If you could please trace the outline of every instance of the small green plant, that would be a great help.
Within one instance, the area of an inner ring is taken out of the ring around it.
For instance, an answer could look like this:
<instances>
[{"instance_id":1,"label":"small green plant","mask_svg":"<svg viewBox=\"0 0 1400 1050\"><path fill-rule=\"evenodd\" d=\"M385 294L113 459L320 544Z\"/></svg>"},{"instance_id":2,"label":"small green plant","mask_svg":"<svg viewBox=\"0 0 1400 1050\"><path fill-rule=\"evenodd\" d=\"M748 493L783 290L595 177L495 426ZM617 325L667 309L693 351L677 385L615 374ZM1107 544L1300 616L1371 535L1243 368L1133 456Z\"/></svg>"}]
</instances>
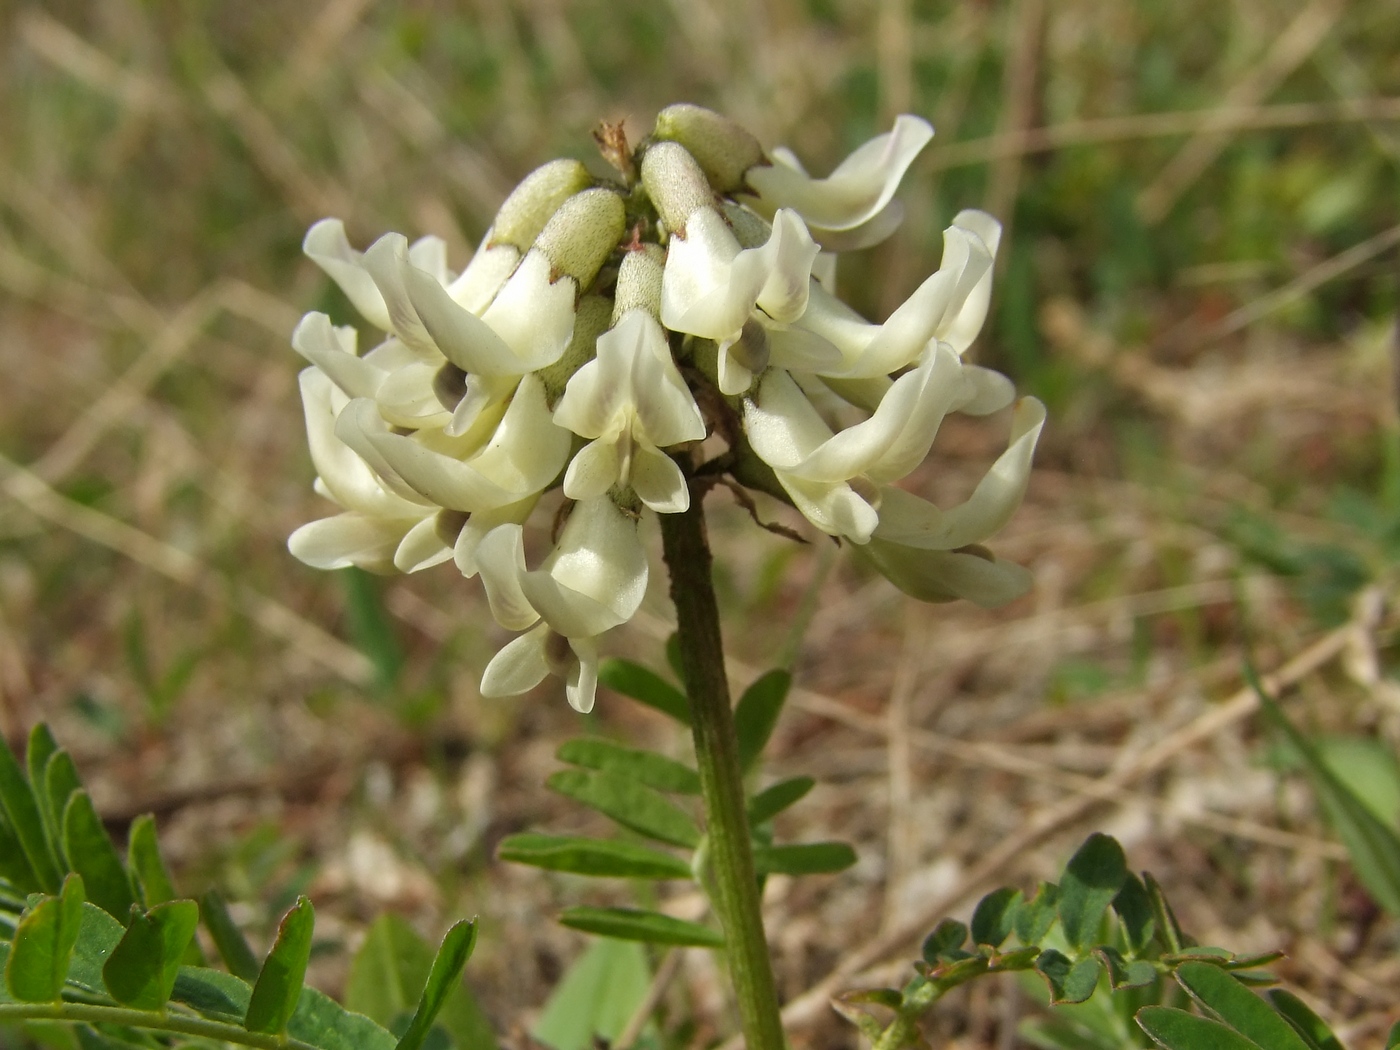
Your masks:
<instances>
[{"instance_id":1,"label":"small green plant","mask_svg":"<svg viewBox=\"0 0 1400 1050\"><path fill-rule=\"evenodd\" d=\"M302 896L284 917L267 957L260 963L215 891L198 901L177 896L158 847L153 817L140 817L132 824L125 858L113 846L68 754L42 723L31 732L23 765L6 746L0 750L0 1026L30 1022L61 1022L75 1027L81 1047L150 1047L152 1034L172 1045L222 1045L303 1050L415 1050L430 1045L482 1050L495 1042L463 1015L462 972L476 942L475 922L461 921L450 929L435 955L392 919L375 927L355 963L365 986L356 997L392 1029L303 984L315 926L312 903ZM401 987L407 978L423 989L411 1013L385 998L385 988ZM223 967L211 966L195 937L202 923ZM436 1024L441 1016L455 1021L449 1026Z\"/></svg>"},{"instance_id":2,"label":"small green plant","mask_svg":"<svg viewBox=\"0 0 1400 1050\"><path fill-rule=\"evenodd\" d=\"M1044 981L1051 1006L1075 1008L1023 1026L1022 1037L1045 1050L1116 1050L1157 1045L1168 1050L1345 1050L1326 1024L1291 992L1273 987L1262 997L1252 989L1275 983L1263 968L1283 953L1241 956L1219 947L1201 946L1182 930L1158 883L1146 872L1140 877L1128 869L1122 847L1111 837L1095 833L1073 855L1057 882L1042 882L1030 897L1013 888L1001 888L981 898L969 923L945 919L925 939L914 977L901 989L883 988L845 993L835 1005L877 1050L927 1046L920 1032L920 1020L949 991L972 980L999 973L1035 974ZM1400 1024L1385 1045L1400 1043ZM1085 1012L1094 998L1100 1009Z\"/></svg>"}]
</instances>

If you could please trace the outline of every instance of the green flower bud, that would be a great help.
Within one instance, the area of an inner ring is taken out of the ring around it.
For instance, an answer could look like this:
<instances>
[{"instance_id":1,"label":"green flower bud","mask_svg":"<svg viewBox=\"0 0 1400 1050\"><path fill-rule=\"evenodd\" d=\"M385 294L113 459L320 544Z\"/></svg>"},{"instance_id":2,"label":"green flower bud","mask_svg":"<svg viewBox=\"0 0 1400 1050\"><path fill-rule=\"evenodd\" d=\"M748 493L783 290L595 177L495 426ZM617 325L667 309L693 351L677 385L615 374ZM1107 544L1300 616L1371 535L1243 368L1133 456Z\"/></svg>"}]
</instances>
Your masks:
<instances>
[{"instance_id":1,"label":"green flower bud","mask_svg":"<svg viewBox=\"0 0 1400 1050\"><path fill-rule=\"evenodd\" d=\"M537 168L522 180L500 208L494 221L490 235L491 243L509 244L523 254L539 236L551 218L567 199L590 186L593 180L582 163L576 160L559 159Z\"/></svg>"},{"instance_id":2,"label":"green flower bud","mask_svg":"<svg viewBox=\"0 0 1400 1050\"><path fill-rule=\"evenodd\" d=\"M728 221L740 245L745 249L759 247L765 244L772 234L772 228L769 223L744 206L730 202L725 202L722 207L722 213Z\"/></svg>"},{"instance_id":3,"label":"green flower bud","mask_svg":"<svg viewBox=\"0 0 1400 1050\"><path fill-rule=\"evenodd\" d=\"M618 194L608 189L596 188L574 194L559 207L535 241L534 247L544 254L556 274L573 277L581 292L590 285L603 264L616 248L625 231L625 207Z\"/></svg>"},{"instance_id":4,"label":"green flower bud","mask_svg":"<svg viewBox=\"0 0 1400 1050\"><path fill-rule=\"evenodd\" d=\"M653 134L658 139L679 143L693 155L714 189L721 193L731 193L743 186L745 173L765 159L762 147L754 136L739 124L710 110L691 104L677 104L668 107L659 113Z\"/></svg>"},{"instance_id":5,"label":"green flower bud","mask_svg":"<svg viewBox=\"0 0 1400 1050\"><path fill-rule=\"evenodd\" d=\"M670 232L682 232L689 217L700 208L715 208L715 195L701 167L686 148L676 143L663 141L649 146L642 160L642 176L644 188Z\"/></svg>"},{"instance_id":6,"label":"green flower bud","mask_svg":"<svg viewBox=\"0 0 1400 1050\"><path fill-rule=\"evenodd\" d=\"M665 253L658 245L646 244L639 250L627 252L622 261L616 288L612 321L614 325L630 310L637 308L645 309L659 321L661 302L661 290L665 259Z\"/></svg>"}]
</instances>

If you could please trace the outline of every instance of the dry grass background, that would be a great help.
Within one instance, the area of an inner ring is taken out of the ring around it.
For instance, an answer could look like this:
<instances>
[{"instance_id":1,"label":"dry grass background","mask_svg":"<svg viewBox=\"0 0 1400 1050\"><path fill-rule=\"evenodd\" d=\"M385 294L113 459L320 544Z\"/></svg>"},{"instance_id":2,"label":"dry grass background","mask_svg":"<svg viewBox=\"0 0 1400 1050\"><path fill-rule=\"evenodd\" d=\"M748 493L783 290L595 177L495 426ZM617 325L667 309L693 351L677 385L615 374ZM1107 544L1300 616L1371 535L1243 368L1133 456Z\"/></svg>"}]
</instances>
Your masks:
<instances>
[{"instance_id":1,"label":"dry grass background","mask_svg":"<svg viewBox=\"0 0 1400 1050\"><path fill-rule=\"evenodd\" d=\"M940 133L905 185L909 219L895 241L844 271L856 305L881 317L936 263L939 231L959 206L988 206L1009 225L993 320L978 353L1050 403L1053 417L1028 499L999 549L1035 568L1036 592L1001 612L911 605L821 542L802 548L756 530L713 496L736 681L767 667L804 600L813 612L771 769L821 780L785 830L852 839L863 861L846 875L770 885L769 920L796 1046L854 1045L824 1001L830 991L896 975L929 924L994 885L1049 875L1090 828L1110 830L1164 883L1187 928L1210 944L1289 951L1278 970L1360 1047L1377 1046L1400 1000L1400 932L1358 885L1302 783L1271 771L1239 670L1247 653L1287 691L1294 719L1314 731L1400 741L1400 689L1389 675L1400 472L1393 377L1400 207L1400 23L1389 0L1058 0L854 0L373 3L358 0L210 4L10 1L0 12L0 729L14 741L37 719L54 722L117 830L136 812L156 810L183 889L223 886L256 937L301 889L319 908L317 982L334 988L369 917L394 907L435 936L451 917L480 912L485 932L470 976L501 1032L518 1035L583 942L546 916L598 889L492 861L493 843L511 830L592 826L540 787L558 742L581 727L554 688L511 702L482 700L474 683L501 638L477 591L448 569L385 581L305 570L285 553L285 535L325 509L311 493L288 332L305 309L350 310L297 248L310 221L339 214L360 244L389 229L445 236L458 266L516 179L550 156L586 154L595 120L626 118L635 135L671 100L720 108L822 168L905 110L929 115ZM935 1046L1016 1048L1015 1021L1038 1009L1018 985L990 983L952 999L931 1034ZM950 425L915 483L928 495L965 493L1001 438L979 422ZM672 987L707 1039L728 1031L720 986L702 953L688 953ZM666 748L679 745L649 713L605 695L589 728ZM660 586L616 646L653 663L670 614Z\"/></svg>"}]
</instances>

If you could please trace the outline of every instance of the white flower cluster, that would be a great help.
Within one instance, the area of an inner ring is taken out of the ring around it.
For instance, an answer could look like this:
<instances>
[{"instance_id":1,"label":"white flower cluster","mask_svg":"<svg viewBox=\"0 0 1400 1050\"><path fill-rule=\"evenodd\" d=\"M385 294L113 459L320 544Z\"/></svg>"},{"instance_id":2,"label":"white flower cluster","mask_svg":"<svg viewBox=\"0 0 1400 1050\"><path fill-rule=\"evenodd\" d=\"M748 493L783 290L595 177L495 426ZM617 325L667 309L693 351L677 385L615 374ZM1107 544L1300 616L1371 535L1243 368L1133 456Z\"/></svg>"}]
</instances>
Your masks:
<instances>
[{"instance_id":1,"label":"white flower cluster","mask_svg":"<svg viewBox=\"0 0 1400 1050\"><path fill-rule=\"evenodd\" d=\"M480 575L494 616L504 628L526 632L503 648L484 671L483 694L510 695L529 690L551 672L563 677L572 706L590 710L596 686L598 635L631 619L644 596L649 564L636 528L643 506L663 515L689 509L692 477L710 483L724 475L784 498L822 532L842 538L904 591L924 600L1009 601L1030 586L1026 570L995 558L980 544L1004 525L1023 496L1045 409L1028 397L1014 407L1010 445L964 504L943 510L895 485L923 460L948 412L986 414L1011 405L1015 392L1006 377L960 359L985 320L1000 226L984 212L963 211L945 232L941 267L883 324L870 324L831 294L835 253L883 240L901 220L894 190L933 130L911 115L857 150L826 179L811 178L787 150L764 151L744 129L699 106L678 105L661 112L654 132L623 162L620 181L594 177L578 161L557 160L533 172L510 196L463 273L450 272L442 240L387 234L362 253L352 248L338 219L313 225L303 248L386 339L361 355L353 327L336 327L323 312L305 316L292 344L311 364L299 377L317 489L342 511L297 529L288 543L294 556L315 567L411 572L452 559L464 576ZM537 568L527 567L522 526L545 492L559 486L570 510L551 551ZM702 464L700 444L715 432L728 449ZM841 430L834 420L852 404L867 415Z\"/></svg>"}]
</instances>

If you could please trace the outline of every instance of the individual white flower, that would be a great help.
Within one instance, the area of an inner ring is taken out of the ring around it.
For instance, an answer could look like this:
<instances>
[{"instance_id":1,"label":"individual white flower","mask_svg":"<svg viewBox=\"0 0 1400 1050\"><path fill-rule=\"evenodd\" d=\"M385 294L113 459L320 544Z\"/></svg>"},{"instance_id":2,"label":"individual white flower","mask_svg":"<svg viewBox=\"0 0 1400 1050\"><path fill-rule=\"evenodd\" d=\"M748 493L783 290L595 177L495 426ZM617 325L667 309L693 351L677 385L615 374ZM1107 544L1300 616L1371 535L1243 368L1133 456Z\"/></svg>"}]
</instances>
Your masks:
<instances>
[{"instance_id":1,"label":"individual white flower","mask_svg":"<svg viewBox=\"0 0 1400 1050\"><path fill-rule=\"evenodd\" d=\"M631 619L645 594L648 572L646 553L637 535L637 523L605 496L576 503L557 543L538 570L526 569L522 528L518 525L504 525L487 534L478 547L477 560L494 617L506 629L530 630L501 649L485 669L480 689L484 696L516 695L532 688L551 672L565 679L569 703L583 713L593 708L598 666L597 636Z\"/></svg>"},{"instance_id":2,"label":"individual white flower","mask_svg":"<svg viewBox=\"0 0 1400 1050\"><path fill-rule=\"evenodd\" d=\"M962 597L988 607L1004 604L1026 592L1032 580L1025 568L997 559L981 545L1003 528L1023 499L1028 483L1034 450L1046 418L1044 405L1035 398L1022 398L1013 413L1010 443L965 502L945 511L915 495L891 486L881 491L880 521L869 543L857 551L907 594L926 601L947 601Z\"/></svg>"},{"instance_id":3,"label":"individual white flower","mask_svg":"<svg viewBox=\"0 0 1400 1050\"><path fill-rule=\"evenodd\" d=\"M643 503L658 513L683 512L689 505L689 488L680 467L660 449L705 438L706 429L701 413L678 371L661 325L644 308L634 308L597 341L597 356L573 375L553 417L556 424L592 440L575 454L564 477L563 488L569 498L581 500L602 495L616 485L629 486Z\"/></svg>"},{"instance_id":4,"label":"individual white flower","mask_svg":"<svg viewBox=\"0 0 1400 1050\"><path fill-rule=\"evenodd\" d=\"M878 488L905 476L925 458L945 415L976 399L981 387L963 376L963 366L950 346L934 342L924 352L917 367L891 383L869 419L834 433L796 382L784 372L774 369L765 375L755 396L744 401L744 425L753 451L771 467L799 510L822 531L865 544L880 521Z\"/></svg>"},{"instance_id":5,"label":"individual white flower","mask_svg":"<svg viewBox=\"0 0 1400 1050\"><path fill-rule=\"evenodd\" d=\"M303 525L288 540L289 550L300 560L316 568L331 569L354 565L381 573L397 566L402 571L415 571L448 559L453 551L434 533L439 508L421 500L407 499L385 488L369 466L335 435L336 418L349 401L327 376L316 368L306 368L299 377L310 452L317 472L316 491L343 508L343 513Z\"/></svg>"},{"instance_id":6,"label":"individual white flower","mask_svg":"<svg viewBox=\"0 0 1400 1050\"><path fill-rule=\"evenodd\" d=\"M848 250L877 243L894 231L903 215L893 195L909 166L935 133L927 121L912 115L900 115L891 131L862 144L825 179L813 179L789 150L780 147L770 151L771 165L750 167L745 180L758 197L759 206L769 211L791 207L805 220L817 240L829 249Z\"/></svg>"}]
</instances>

